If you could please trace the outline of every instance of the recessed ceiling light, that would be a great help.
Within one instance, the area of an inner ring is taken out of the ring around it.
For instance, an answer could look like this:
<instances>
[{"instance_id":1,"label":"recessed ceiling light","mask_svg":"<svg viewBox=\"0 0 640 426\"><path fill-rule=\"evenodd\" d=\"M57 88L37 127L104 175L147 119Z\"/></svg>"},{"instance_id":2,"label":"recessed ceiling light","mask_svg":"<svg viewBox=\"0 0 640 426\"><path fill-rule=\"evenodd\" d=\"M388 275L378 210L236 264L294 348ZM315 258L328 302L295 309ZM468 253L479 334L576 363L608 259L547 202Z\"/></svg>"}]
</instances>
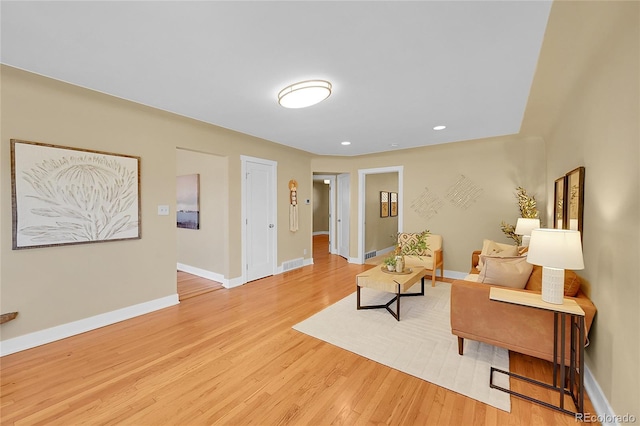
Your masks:
<instances>
[{"instance_id":1,"label":"recessed ceiling light","mask_svg":"<svg viewBox=\"0 0 640 426\"><path fill-rule=\"evenodd\" d=\"M314 105L324 100L331 94L332 86L330 82L322 80L308 80L289 85L278 93L278 101L280 105L286 108L302 108Z\"/></svg>"},{"instance_id":2,"label":"recessed ceiling light","mask_svg":"<svg viewBox=\"0 0 640 426\"><path fill-rule=\"evenodd\" d=\"M348 141L344 141L340 143L342 144L340 145L346 146L351 144L352 143Z\"/></svg>"},{"instance_id":3,"label":"recessed ceiling light","mask_svg":"<svg viewBox=\"0 0 640 426\"><path fill-rule=\"evenodd\" d=\"M433 130L442 130L446 128L447 127L443 125L439 125L434 127L433 126Z\"/></svg>"},{"instance_id":4,"label":"recessed ceiling light","mask_svg":"<svg viewBox=\"0 0 640 426\"><path fill-rule=\"evenodd\" d=\"M398 143L393 143L389 145L392 147L398 147Z\"/></svg>"}]
</instances>

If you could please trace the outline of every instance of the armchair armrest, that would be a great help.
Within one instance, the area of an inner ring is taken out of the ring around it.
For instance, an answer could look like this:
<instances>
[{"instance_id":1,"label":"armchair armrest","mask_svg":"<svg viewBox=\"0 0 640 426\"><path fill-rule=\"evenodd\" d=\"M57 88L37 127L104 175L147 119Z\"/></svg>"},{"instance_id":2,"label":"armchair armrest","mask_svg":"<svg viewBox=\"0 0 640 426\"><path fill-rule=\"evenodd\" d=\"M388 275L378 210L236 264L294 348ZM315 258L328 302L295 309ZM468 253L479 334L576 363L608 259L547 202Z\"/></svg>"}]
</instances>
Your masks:
<instances>
[{"instance_id":1,"label":"armchair armrest","mask_svg":"<svg viewBox=\"0 0 640 426\"><path fill-rule=\"evenodd\" d=\"M438 265L438 264L442 263L443 259L443 251L442 249L438 249L438 250L433 251L434 259L434 265Z\"/></svg>"},{"instance_id":2,"label":"armchair armrest","mask_svg":"<svg viewBox=\"0 0 640 426\"><path fill-rule=\"evenodd\" d=\"M472 252L471 265L471 273L478 273L477 266L479 263L479 258L481 253L480 249Z\"/></svg>"}]
</instances>

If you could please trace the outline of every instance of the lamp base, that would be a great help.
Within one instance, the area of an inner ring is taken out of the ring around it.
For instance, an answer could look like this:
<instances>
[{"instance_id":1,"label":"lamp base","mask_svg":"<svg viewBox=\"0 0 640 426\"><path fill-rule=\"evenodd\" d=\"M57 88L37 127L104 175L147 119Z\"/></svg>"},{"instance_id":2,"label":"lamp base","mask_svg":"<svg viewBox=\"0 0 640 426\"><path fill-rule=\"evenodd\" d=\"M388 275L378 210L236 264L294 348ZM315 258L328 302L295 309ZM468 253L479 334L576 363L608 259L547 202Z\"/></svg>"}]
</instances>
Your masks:
<instances>
[{"instance_id":1,"label":"lamp base","mask_svg":"<svg viewBox=\"0 0 640 426\"><path fill-rule=\"evenodd\" d=\"M564 269L560 269L547 267L543 267L542 274L542 300L549 303L556 304L563 304L564 294Z\"/></svg>"}]
</instances>

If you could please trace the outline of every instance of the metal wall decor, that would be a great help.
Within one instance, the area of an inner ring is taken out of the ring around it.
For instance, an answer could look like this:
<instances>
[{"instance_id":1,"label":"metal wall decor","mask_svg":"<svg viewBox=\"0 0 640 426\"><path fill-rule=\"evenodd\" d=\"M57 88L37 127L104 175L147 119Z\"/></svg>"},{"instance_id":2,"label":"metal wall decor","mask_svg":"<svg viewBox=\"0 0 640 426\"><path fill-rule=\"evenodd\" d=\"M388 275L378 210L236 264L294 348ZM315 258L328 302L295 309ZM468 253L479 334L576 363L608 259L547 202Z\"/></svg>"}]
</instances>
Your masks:
<instances>
[{"instance_id":1,"label":"metal wall decor","mask_svg":"<svg viewBox=\"0 0 640 426\"><path fill-rule=\"evenodd\" d=\"M482 188L473 183L470 179L463 175L459 175L458 180L453 185L448 188L446 196L445 196L451 204L464 210L470 207L470 205L476 201L483 192Z\"/></svg>"},{"instance_id":2,"label":"metal wall decor","mask_svg":"<svg viewBox=\"0 0 640 426\"><path fill-rule=\"evenodd\" d=\"M22 249L140 238L140 157L11 139L12 238L12 249Z\"/></svg>"},{"instance_id":3,"label":"metal wall decor","mask_svg":"<svg viewBox=\"0 0 640 426\"><path fill-rule=\"evenodd\" d=\"M423 192L415 199L412 202L410 206L412 210L422 218L429 219L435 216L444 207L444 202L442 198L430 191L429 187L425 187Z\"/></svg>"}]
</instances>

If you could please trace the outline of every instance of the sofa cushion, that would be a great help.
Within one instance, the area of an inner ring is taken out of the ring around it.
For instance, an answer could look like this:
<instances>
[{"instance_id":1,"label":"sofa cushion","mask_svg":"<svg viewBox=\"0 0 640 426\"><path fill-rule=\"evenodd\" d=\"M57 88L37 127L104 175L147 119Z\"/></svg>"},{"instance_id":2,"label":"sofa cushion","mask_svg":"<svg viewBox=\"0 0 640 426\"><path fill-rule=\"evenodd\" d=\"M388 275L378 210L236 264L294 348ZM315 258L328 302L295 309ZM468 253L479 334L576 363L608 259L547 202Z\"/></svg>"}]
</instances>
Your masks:
<instances>
[{"instance_id":1,"label":"sofa cushion","mask_svg":"<svg viewBox=\"0 0 640 426\"><path fill-rule=\"evenodd\" d=\"M575 297L581 286L581 279L573 270L565 270L564 281L564 295L568 297ZM536 291L541 293L542 289L542 267L534 264L533 270L525 288L528 290Z\"/></svg>"},{"instance_id":2,"label":"sofa cushion","mask_svg":"<svg viewBox=\"0 0 640 426\"><path fill-rule=\"evenodd\" d=\"M497 257L507 257L518 256L518 246L513 245L498 243L492 240L485 239L483 242L483 246L479 262L477 266L478 271L481 271L483 268L483 262L482 255L492 256Z\"/></svg>"},{"instance_id":3,"label":"sofa cushion","mask_svg":"<svg viewBox=\"0 0 640 426\"><path fill-rule=\"evenodd\" d=\"M508 287L520 289L524 289L527 284L533 268L533 265L526 262L526 256L504 257L498 257L482 255L480 257L484 265L478 277L478 282L489 284L495 284Z\"/></svg>"}]
</instances>

